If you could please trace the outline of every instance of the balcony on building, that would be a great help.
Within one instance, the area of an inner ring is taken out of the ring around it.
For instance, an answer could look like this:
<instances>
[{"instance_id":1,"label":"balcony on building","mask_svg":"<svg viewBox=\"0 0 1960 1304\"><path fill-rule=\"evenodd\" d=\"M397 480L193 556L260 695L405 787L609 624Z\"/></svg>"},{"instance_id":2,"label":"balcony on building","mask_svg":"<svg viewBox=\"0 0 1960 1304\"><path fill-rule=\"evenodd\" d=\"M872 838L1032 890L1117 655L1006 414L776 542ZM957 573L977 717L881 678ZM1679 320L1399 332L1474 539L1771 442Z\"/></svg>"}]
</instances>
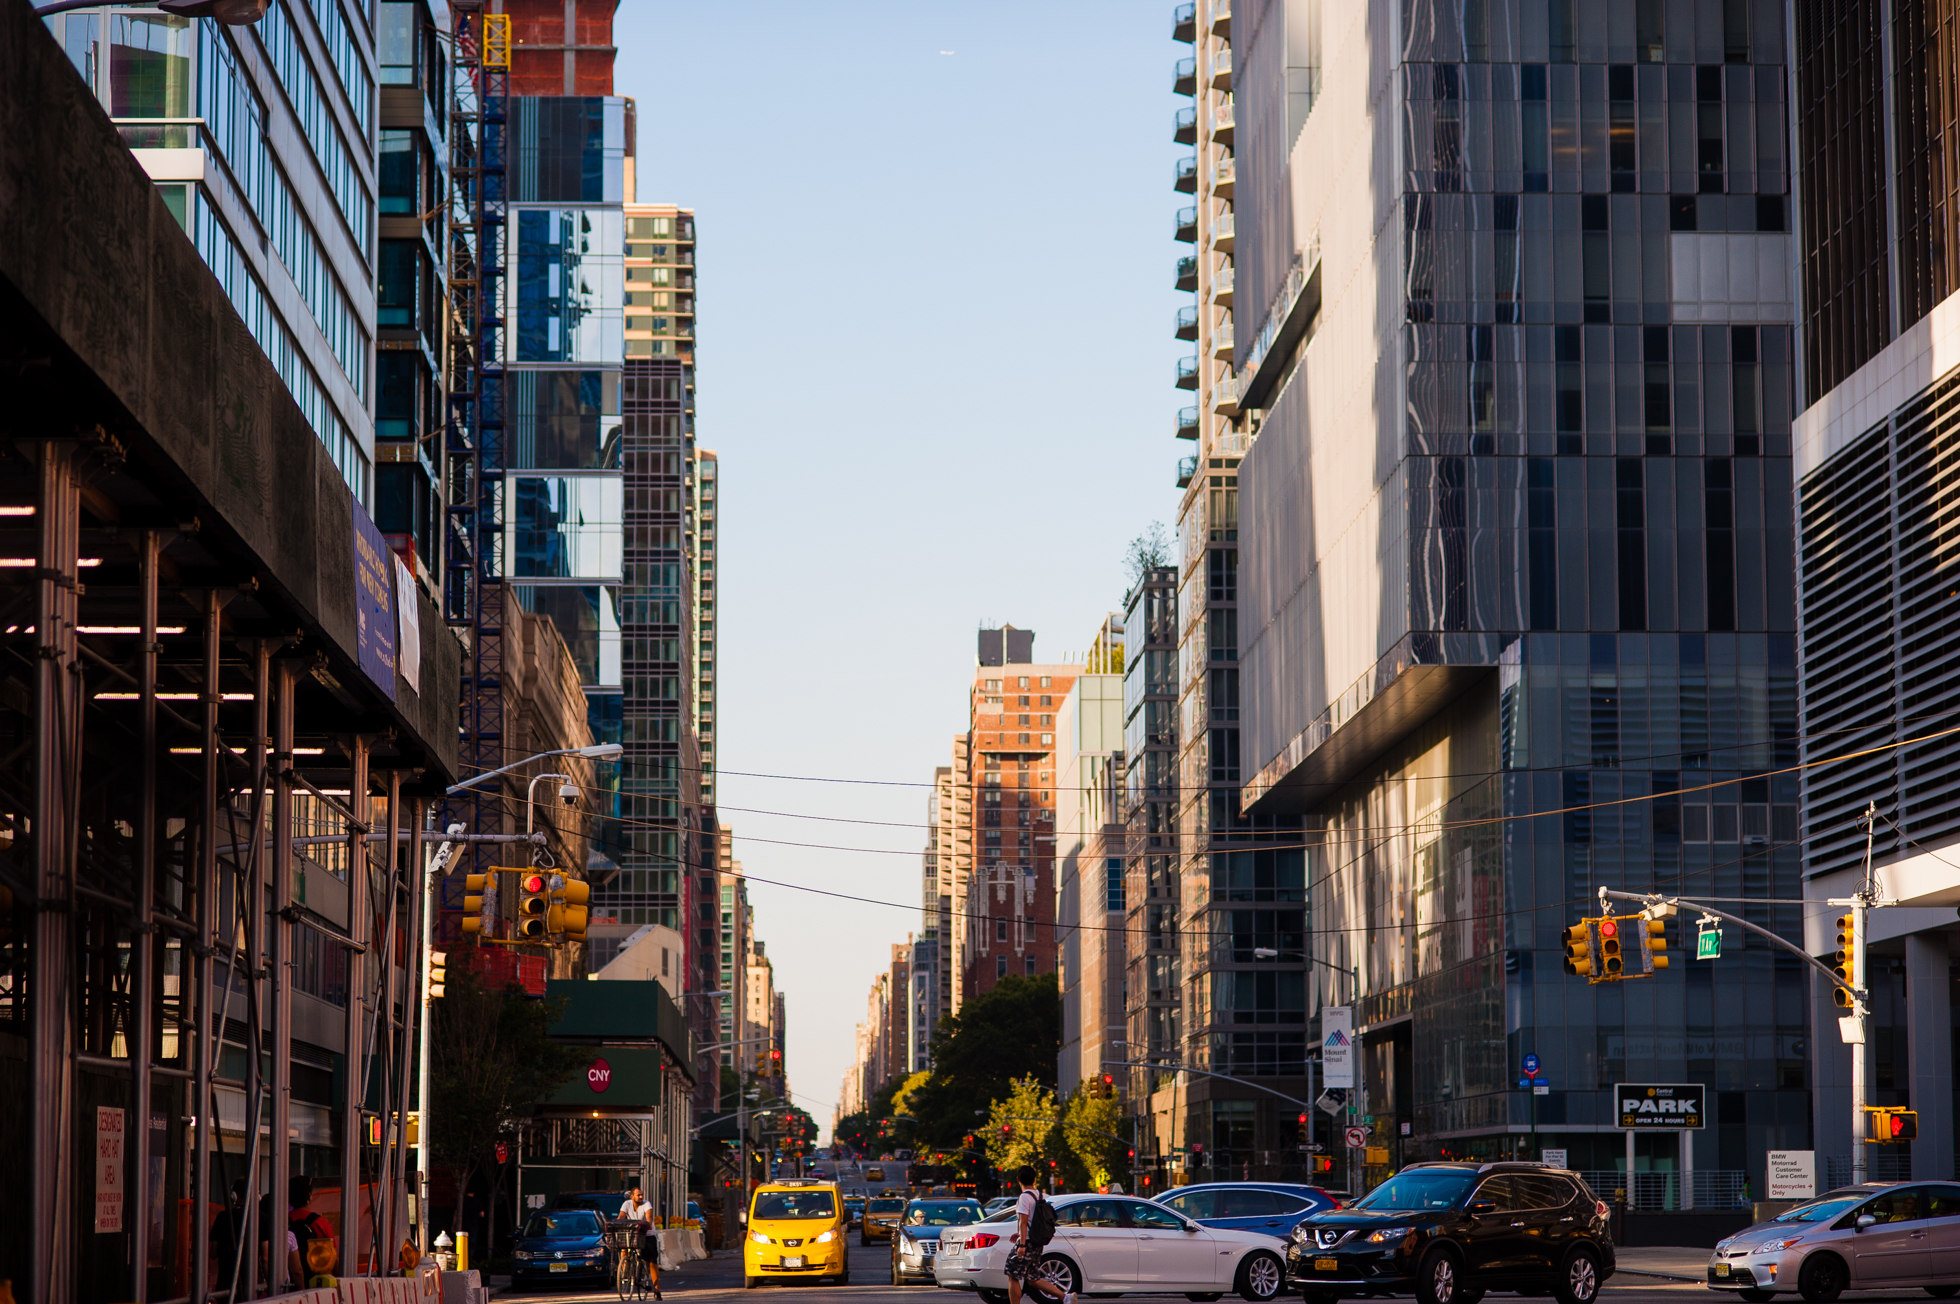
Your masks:
<instances>
[{"instance_id":1,"label":"balcony on building","mask_svg":"<svg viewBox=\"0 0 1960 1304\"><path fill-rule=\"evenodd\" d=\"M1175 281L1175 288L1181 291L1195 291L1197 287L1198 258L1194 255L1187 255L1177 259Z\"/></svg>"},{"instance_id":2,"label":"balcony on building","mask_svg":"<svg viewBox=\"0 0 1960 1304\"><path fill-rule=\"evenodd\" d=\"M1240 387L1238 378L1232 375L1228 370L1212 388L1212 409L1216 415L1228 417L1235 416L1239 411L1239 397Z\"/></svg>"},{"instance_id":3,"label":"balcony on building","mask_svg":"<svg viewBox=\"0 0 1960 1304\"><path fill-rule=\"evenodd\" d=\"M1214 331L1210 341L1212 358L1228 363L1233 359L1234 336L1231 323L1229 319L1222 326Z\"/></svg>"},{"instance_id":4,"label":"balcony on building","mask_svg":"<svg viewBox=\"0 0 1960 1304\"><path fill-rule=\"evenodd\" d=\"M1173 139L1175 143L1183 145L1194 145L1196 141L1196 125L1197 111L1194 106L1184 106L1175 111L1174 122Z\"/></svg>"},{"instance_id":5,"label":"balcony on building","mask_svg":"<svg viewBox=\"0 0 1960 1304\"><path fill-rule=\"evenodd\" d=\"M1181 193L1190 194L1194 193L1196 188L1197 161L1194 155L1176 160L1174 176L1174 189Z\"/></svg>"},{"instance_id":6,"label":"balcony on building","mask_svg":"<svg viewBox=\"0 0 1960 1304\"><path fill-rule=\"evenodd\" d=\"M1177 486L1181 489L1188 487L1195 476L1199 459L1195 454L1185 456L1179 460L1177 470Z\"/></svg>"},{"instance_id":7,"label":"balcony on building","mask_svg":"<svg viewBox=\"0 0 1960 1304\"><path fill-rule=\"evenodd\" d=\"M1214 166L1211 187L1212 193L1219 198L1230 199L1233 195L1235 183L1235 159L1227 155Z\"/></svg>"},{"instance_id":8,"label":"balcony on building","mask_svg":"<svg viewBox=\"0 0 1960 1304\"><path fill-rule=\"evenodd\" d=\"M1223 306L1228 306L1233 302L1234 280L1234 270L1228 263L1214 278L1211 289L1211 296L1214 302Z\"/></svg>"},{"instance_id":9,"label":"balcony on building","mask_svg":"<svg viewBox=\"0 0 1960 1304\"><path fill-rule=\"evenodd\" d=\"M1198 309L1194 306L1186 306L1177 310L1175 321L1175 337L1180 340L1195 341L1198 336Z\"/></svg>"},{"instance_id":10,"label":"balcony on building","mask_svg":"<svg viewBox=\"0 0 1960 1304\"><path fill-rule=\"evenodd\" d=\"M1214 110L1211 129L1211 137L1213 142L1230 149L1234 142L1235 119L1234 102L1229 97Z\"/></svg>"},{"instance_id":11,"label":"balcony on building","mask_svg":"<svg viewBox=\"0 0 1960 1304\"><path fill-rule=\"evenodd\" d=\"M1233 211L1227 207L1215 220L1211 232L1211 246L1216 252L1228 254L1233 251L1235 243L1235 219Z\"/></svg>"},{"instance_id":12,"label":"balcony on building","mask_svg":"<svg viewBox=\"0 0 1960 1304\"><path fill-rule=\"evenodd\" d=\"M1211 60L1209 84L1213 89L1230 91L1232 83L1232 51L1228 48L1218 51Z\"/></svg>"},{"instance_id":13,"label":"balcony on building","mask_svg":"<svg viewBox=\"0 0 1960 1304\"><path fill-rule=\"evenodd\" d=\"M1199 365L1199 359L1195 356L1178 359L1176 366L1176 384L1179 388L1193 390L1197 388Z\"/></svg>"},{"instance_id":14,"label":"balcony on building","mask_svg":"<svg viewBox=\"0 0 1960 1304\"><path fill-rule=\"evenodd\" d=\"M1196 6L1192 3L1184 3L1175 7L1173 14L1173 41L1190 44L1195 42L1196 28Z\"/></svg>"},{"instance_id":15,"label":"balcony on building","mask_svg":"<svg viewBox=\"0 0 1960 1304\"><path fill-rule=\"evenodd\" d=\"M1175 66L1173 87L1174 93L1187 96L1194 96L1196 89L1196 62L1194 58L1186 58L1178 61Z\"/></svg>"},{"instance_id":16,"label":"balcony on building","mask_svg":"<svg viewBox=\"0 0 1960 1304\"><path fill-rule=\"evenodd\" d=\"M1200 435L1199 409L1193 405L1179 409L1177 416L1176 438L1196 440Z\"/></svg>"},{"instance_id":17,"label":"balcony on building","mask_svg":"<svg viewBox=\"0 0 1960 1304\"><path fill-rule=\"evenodd\" d=\"M1213 0L1210 12L1210 28L1215 35L1229 36L1232 13L1231 0Z\"/></svg>"},{"instance_id":18,"label":"balcony on building","mask_svg":"<svg viewBox=\"0 0 1960 1304\"><path fill-rule=\"evenodd\" d=\"M1197 239L1197 209L1193 206L1187 206L1178 210L1175 218L1174 239L1186 243L1195 243Z\"/></svg>"}]
</instances>

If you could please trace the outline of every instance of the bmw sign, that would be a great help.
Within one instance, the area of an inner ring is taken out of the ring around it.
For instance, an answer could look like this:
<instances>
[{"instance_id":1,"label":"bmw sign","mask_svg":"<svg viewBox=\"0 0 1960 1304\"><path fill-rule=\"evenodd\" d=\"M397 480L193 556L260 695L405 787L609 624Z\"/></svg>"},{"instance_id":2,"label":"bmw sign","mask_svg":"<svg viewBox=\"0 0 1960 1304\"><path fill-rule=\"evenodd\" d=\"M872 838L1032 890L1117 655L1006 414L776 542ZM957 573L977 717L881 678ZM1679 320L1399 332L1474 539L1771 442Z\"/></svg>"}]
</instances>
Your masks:
<instances>
[{"instance_id":1,"label":"bmw sign","mask_svg":"<svg viewBox=\"0 0 1960 1304\"><path fill-rule=\"evenodd\" d=\"M1615 1087L1615 1101L1619 1128L1630 1130L1699 1130L1705 1126L1704 1107L1705 1088L1700 1084L1627 1084Z\"/></svg>"}]
</instances>

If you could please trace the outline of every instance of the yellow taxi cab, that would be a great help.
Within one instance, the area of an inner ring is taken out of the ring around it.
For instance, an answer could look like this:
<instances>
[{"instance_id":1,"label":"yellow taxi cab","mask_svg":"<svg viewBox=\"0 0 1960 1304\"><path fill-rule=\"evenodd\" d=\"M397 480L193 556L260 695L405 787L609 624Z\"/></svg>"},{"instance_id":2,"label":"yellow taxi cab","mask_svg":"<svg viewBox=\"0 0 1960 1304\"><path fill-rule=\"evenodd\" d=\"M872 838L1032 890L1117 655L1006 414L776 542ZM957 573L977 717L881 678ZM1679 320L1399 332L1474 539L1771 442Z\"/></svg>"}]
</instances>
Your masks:
<instances>
[{"instance_id":1,"label":"yellow taxi cab","mask_svg":"<svg viewBox=\"0 0 1960 1304\"><path fill-rule=\"evenodd\" d=\"M752 1290L768 1279L831 1277L840 1285L849 1283L846 1211L836 1183L813 1178L787 1178L763 1183L755 1190L747 1213L743 1263L744 1287Z\"/></svg>"},{"instance_id":2,"label":"yellow taxi cab","mask_svg":"<svg viewBox=\"0 0 1960 1304\"><path fill-rule=\"evenodd\" d=\"M861 1243L868 1246L877 1240L889 1240L903 1215L906 1199L893 1197L893 1193L887 1188L880 1197L872 1197L867 1200L861 1223Z\"/></svg>"}]
</instances>

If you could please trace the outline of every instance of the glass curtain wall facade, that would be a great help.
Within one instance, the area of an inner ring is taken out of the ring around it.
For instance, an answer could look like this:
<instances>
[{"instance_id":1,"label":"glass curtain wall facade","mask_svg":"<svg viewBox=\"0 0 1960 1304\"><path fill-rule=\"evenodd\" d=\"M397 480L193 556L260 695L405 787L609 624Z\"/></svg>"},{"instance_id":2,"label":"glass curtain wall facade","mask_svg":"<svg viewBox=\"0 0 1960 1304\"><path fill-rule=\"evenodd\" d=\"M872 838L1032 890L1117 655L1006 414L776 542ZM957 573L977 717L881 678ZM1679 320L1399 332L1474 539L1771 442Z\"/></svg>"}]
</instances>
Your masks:
<instances>
[{"instance_id":1,"label":"glass curtain wall facade","mask_svg":"<svg viewBox=\"0 0 1960 1304\"><path fill-rule=\"evenodd\" d=\"M1306 819L1307 1015L1352 1002L1361 1066L1353 1117L1389 1165L1337 1151L1361 1188L1412 1158L1525 1156L1534 1100L1537 1144L1565 1148L1574 1168L1623 1171L1629 1151L1608 1106L1616 1082L1702 1082L1715 1098L1714 1123L1691 1139L1695 1172L1760 1173L1766 1149L1809 1145L1806 982L1795 961L1753 941L1642 980L1593 987L1560 973L1563 927L1595 909L1598 887L1736 898L1750 918L1796 938L1802 856L1795 820L1797 744L1790 451L1793 397L1784 11L1778 6L1406 1L1392 30L1382 15L1319 33L1310 0L1253 0L1233 10L1237 123L1237 290L1256 348L1233 377L1249 451L1239 468L1244 808ZM1328 41L1305 117L1287 79L1298 26ZM1679 1172L1690 1159L1672 1139L1639 1144L1635 1168ZM1518 1088L1524 1054L1539 1055L1549 1096ZM1291 180L1306 167L1325 177L1309 194ZM1341 422L1374 411L1372 438Z\"/></svg>"},{"instance_id":2,"label":"glass curtain wall facade","mask_svg":"<svg viewBox=\"0 0 1960 1304\"><path fill-rule=\"evenodd\" d=\"M378 279L376 65L367 42L354 36L336 0L274 0L258 25L235 27L135 8L84 9L49 17L50 28L152 178L359 500L369 502L374 456L375 351Z\"/></svg>"}]
</instances>

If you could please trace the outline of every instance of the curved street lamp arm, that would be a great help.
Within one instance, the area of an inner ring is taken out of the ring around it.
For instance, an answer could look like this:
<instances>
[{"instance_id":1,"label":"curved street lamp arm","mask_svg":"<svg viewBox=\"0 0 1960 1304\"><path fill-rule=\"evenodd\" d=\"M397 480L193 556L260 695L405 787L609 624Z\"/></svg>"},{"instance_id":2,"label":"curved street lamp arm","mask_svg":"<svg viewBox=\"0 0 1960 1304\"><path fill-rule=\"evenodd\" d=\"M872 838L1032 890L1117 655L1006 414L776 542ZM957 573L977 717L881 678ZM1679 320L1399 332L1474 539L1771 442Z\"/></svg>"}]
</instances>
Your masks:
<instances>
[{"instance_id":1,"label":"curved street lamp arm","mask_svg":"<svg viewBox=\"0 0 1960 1304\"><path fill-rule=\"evenodd\" d=\"M1307 1110L1313 1109L1310 1104L1249 1080L1177 1063L1154 1061L1137 1062L1104 1060L1105 1065L1154 1068L1186 1072L1233 1082L1240 1085L1265 1092Z\"/></svg>"}]
</instances>

